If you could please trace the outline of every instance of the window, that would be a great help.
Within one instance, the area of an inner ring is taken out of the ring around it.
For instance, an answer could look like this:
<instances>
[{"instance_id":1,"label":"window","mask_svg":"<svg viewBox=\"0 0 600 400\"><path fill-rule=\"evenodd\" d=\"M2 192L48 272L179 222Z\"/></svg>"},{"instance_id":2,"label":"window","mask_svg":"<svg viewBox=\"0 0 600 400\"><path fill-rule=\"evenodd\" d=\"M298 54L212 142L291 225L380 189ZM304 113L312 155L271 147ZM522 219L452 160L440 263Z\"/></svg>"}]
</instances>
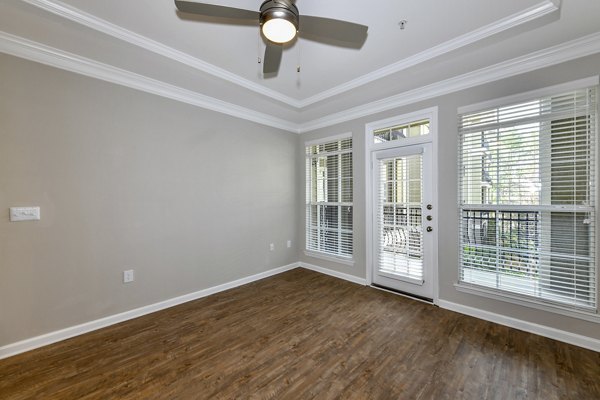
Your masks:
<instances>
[{"instance_id":1,"label":"window","mask_svg":"<svg viewBox=\"0 0 600 400\"><path fill-rule=\"evenodd\" d=\"M429 120L422 120L407 124L399 125L376 130L373 133L373 139L375 144L384 143L392 141L398 141L404 139L422 136L429 135L430 131L430 124Z\"/></svg>"},{"instance_id":2,"label":"window","mask_svg":"<svg viewBox=\"0 0 600 400\"><path fill-rule=\"evenodd\" d=\"M486 288L540 303L547 303L564 308L593 312L597 309L595 238L596 126L596 88L592 87L495 108L459 115L460 235L460 285Z\"/></svg>"},{"instance_id":3,"label":"window","mask_svg":"<svg viewBox=\"0 0 600 400\"><path fill-rule=\"evenodd\" d=\"M306 147L306 250L349 260L353 253L353 183L352 160L352 138L344 138L338 140Z\"/></svg>"}]
</instances>

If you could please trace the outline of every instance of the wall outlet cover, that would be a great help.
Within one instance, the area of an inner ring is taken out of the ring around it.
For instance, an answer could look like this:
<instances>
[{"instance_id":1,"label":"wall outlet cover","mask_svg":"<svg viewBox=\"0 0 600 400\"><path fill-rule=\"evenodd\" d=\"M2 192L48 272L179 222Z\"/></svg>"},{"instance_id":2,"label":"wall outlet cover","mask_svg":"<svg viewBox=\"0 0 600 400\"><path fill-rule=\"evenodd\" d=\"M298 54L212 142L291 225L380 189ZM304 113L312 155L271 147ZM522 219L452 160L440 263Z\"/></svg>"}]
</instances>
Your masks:
<instances>
[{"instance_id":1,"label":"wall outlet cover","mask_svg":"<svg viewBox=\"0 0 600 400\"><path fill-rule=\"evenodd\" d=\"M129 283L134 281L134 270L130 269L132 270L127 270L123 271L123 283Z\"/></svg>"}]
</instances>

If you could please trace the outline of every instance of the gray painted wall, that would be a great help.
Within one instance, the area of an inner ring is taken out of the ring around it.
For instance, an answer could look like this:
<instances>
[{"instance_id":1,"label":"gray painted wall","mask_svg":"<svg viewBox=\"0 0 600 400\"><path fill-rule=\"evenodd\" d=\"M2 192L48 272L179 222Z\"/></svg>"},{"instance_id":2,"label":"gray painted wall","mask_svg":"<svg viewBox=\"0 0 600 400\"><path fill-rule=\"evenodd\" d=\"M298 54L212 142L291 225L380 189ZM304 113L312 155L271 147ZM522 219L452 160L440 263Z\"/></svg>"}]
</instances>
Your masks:
<instances>
[{"instance_id":1,"label":"gray painted wall","mask_svg":"<svg viewBox=\"0 0 600 400\"><path fill-rule=\"evenodd\" d=\"M206 288L298 261L295 216L301 209L297 172L299 136L292 134L5 55L0 55L0 346ZM41 206L42 221L9 223L9 206ZM135 283L122 284L122 270L135 269ZM295 244L290 250L284 245L289 238ZM277 249L269 251L271 241Z\"/></svg>"},{"instance_id":2,"label":"gray painted wall","mask_svg":"<svg viewBox=\"0 0 600 400\"><path fill-rule=\"evenodd\" d=\"M440 287L440 299L548 326L594 338L600 339L600 324L567 317L459 292L453 287L458 278L458 215L457 188L458 184L457 161L458 132L457 127L457 108L463 106L592 76L600 74L600 55L595 55L456 93L314 131L303 135L299 151L302 156L304 150L303 142L352 131L354 139L354 227L355 265L352 267L307 256L301 250L300 255L301 261L329 268L334 270L364 278L366 274L365 190L365 150L364 146L365 124L371 122L435 106L439 107L438 121L439 125L439 156L437 167L439 180L438 193L439 197L438 206L439 244L438 248ZM304 242L304 210L298 220L298 236ZM305 170L304 160L300 160L298 166L301 171ZM304 173L301 182L302 198L304 198Z\"/></svg>"}]
</instances>

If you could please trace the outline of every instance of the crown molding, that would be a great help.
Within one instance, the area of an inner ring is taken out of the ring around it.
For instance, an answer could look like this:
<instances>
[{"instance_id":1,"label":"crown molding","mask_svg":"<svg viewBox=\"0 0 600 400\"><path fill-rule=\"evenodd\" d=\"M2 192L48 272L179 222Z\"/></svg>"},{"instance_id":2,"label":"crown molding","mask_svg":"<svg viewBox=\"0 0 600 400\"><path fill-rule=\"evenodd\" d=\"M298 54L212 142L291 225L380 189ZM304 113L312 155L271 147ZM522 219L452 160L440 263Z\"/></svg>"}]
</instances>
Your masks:
<instances>
[{"instance_id":1,"label":"crown molding","mask_svg":"<svg viewBox=\"0 0 600 400\"><path fill-rule=\"evenodd\" d=\"M294 123L211 97L128 71L74 54L57 49L0 31L0 52L37 62L54 67L146 92L199 107L264 125L296 133L298 132L298 125Z\"/></svg>"},{"instance_id":2,"label":"crown molding","mask_svg":"<svg viewBox=\"0 0 600 400\"><path fill-rule=\"evenodd\" d=\"M303 133L345 122L366 116L437 97L484 84L547 67L600 52L600 31L592 34L548 48L461 75L441 81L356 107L352 108L301 124L299 129L300 133Z\"/></svg>"},{"instance_id":3,"label":"crown molding","mask_svg":"<svg viewBox=\"0 0 600 400\"><path fill-rule=\"evenodd\" d=\"M517 13L497 21L445 42L392 64L386 66L343 84L300 101L300 107L305 107L332 97L409 68L450 52L461 48L494 35L547 15L560 9L559 7L550 0L545 0L543 2Z\"/></svg>"},{"instance_id":4,"label":"crown molding","mask_svg":"<svg viewBox=\"0 0 600 400\"><path fill-rule=\"evenodd\" d=\"M244 78L240 76L183 52L114 24L59 1L51 0L20 0L33 6L94 30L100 32L183 64L257 93L286 104L295 108L299 108L299 100L290 97Z\"/></svg>"},{"instance_id":5,"label":"crown molding","mask_svg":"<svg viewBox=\"0 0 600 400\"><path fill-rule=\"evenodd\" d=\"M26 3L61 17L168 58L209 74L298 109L303 108L401 71L507 30L557 11L559 7L555 0L544 0L540 3L531 7L460 36L350 81L302 100L296 99L261 85L183 52L116 25L71 6L56 0L20 0Z\"/></svg>"},{"instance_id":6,"label":"crown molding","mask_svg":"<svg viewBox=\"0 0 600 400\"><path fill-rule=\"evenodd\" d=\"M405 92L373 102L332 114L328 116L299 124L220 100L121 69L0 31L0 52L9 54L80 74L143 91L235 117L295 133L303 133L337 124L466 89L593 54L600 53L600 31L592 34L520 57Z\"/></svg>"}]
</instances>

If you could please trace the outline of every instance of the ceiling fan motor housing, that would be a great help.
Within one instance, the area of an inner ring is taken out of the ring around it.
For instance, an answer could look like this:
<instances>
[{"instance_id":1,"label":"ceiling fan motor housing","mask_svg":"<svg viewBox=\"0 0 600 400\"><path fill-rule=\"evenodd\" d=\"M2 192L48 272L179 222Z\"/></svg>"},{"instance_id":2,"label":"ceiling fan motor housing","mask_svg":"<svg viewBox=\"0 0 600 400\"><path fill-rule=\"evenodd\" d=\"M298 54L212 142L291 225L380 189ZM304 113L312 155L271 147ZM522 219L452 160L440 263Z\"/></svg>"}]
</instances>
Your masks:
<instances>
[{"instance_id":1,"label":"ceiling fan motor housing","mask_svg":"<svg viewBox=\"0 0 600 400\"><path fill-rule=\"evenodd\" d=\"M260 8L260 24L261 26L270 20L275 19L284 19L292 23L295 27L297 32L299 28L299 12L295 4L290 0L268 0L263 2Z\"/></svg>"}]
</instances>

